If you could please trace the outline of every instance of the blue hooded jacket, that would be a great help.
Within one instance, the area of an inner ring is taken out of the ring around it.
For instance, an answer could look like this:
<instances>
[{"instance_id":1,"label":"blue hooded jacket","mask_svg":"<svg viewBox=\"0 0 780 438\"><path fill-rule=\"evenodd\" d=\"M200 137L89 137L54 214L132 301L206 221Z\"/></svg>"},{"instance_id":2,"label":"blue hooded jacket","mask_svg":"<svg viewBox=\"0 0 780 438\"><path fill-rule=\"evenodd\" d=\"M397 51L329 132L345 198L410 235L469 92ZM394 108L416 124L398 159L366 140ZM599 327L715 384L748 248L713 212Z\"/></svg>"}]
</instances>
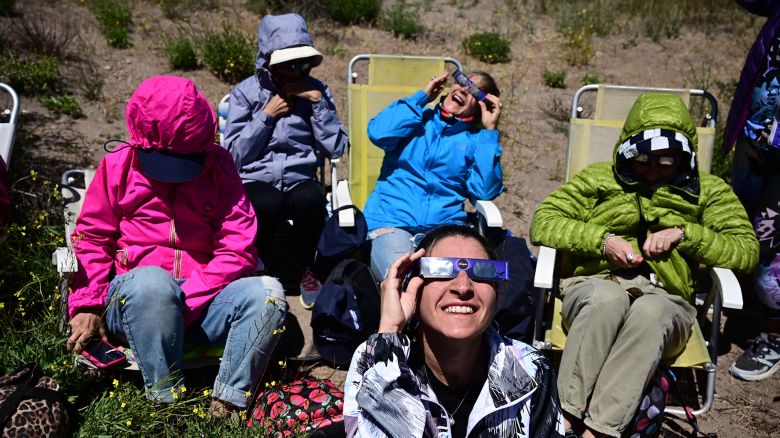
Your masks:
<instances>
[{"instance_id":1,"label":"blue hooded jacket","mask_svg":"<svg viewBox=\"0 0 780 438\"><path fill-rule=\"evenodd\" d=\"M322 99L315 103L302 98L295 98L292 110L287 114L276 119L261 111L266 104L280 90L273 82L268 63L271 53L277 50L295 46L314 46L303 18L295 13L276 16L268 15L263 18L258 29L258 50L256 60L256 74L239 83L231 92L223 145L232 155L243 182L261 181L271 184L280 191L288 191L300 182L315 178L318 162L317 154L331 158L340 157L348 142L346 129L340 121L334 105L331 91L325 84L310 76L302 78L322 93Z\"/></svg>"},{"instance_id":2,"label":"blue hooded jacket","mask_svg":"<svg viewBox=\"0 0 780 438\"><path fill-rule=\"evenodd\" d=\"M386 151L377 183L366 203L364 212L369 230L387 227L403 228L411 232L425 231L438 225L464 222L466 217L463 205L464 200L492 200L503 191L500 159L502 151L497 130L480 129L474 125L460 121L453 124L442 119L439 105L434 109L426 108L428 97L421 89L410 97L398 100L374 117L368 124L368 137L377 146Z\"/></svg>"}]
</instances>

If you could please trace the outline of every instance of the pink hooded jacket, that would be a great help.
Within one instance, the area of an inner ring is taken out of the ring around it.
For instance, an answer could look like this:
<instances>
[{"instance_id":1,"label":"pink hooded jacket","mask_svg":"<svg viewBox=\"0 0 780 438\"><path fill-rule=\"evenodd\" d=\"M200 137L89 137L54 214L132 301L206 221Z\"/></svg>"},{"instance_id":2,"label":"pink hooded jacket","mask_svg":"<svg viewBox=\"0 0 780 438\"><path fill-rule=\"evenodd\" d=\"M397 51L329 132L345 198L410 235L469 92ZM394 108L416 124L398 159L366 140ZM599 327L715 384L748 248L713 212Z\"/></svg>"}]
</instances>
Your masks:
<instances>
[{"instance_id":1,"label":"pink hooded jacket","mask_svg":"<svg viewBox=\"0 0 780 438\"><path fill-rule=\"evenodd\" d=\"M184 281L181 287L185 295L184 323L188 325L198 318L214 297L229 283L254 271L258 260L254 243L258 223L229 153L214 143L216 124L212 107L191 81L184 78L160 76L144 80L130 99L125 110L131 147L120 148L104 157L89 188L71 240L80 267L73 280L73 289L69 297L69 312L71 317L82 311L102 311L113 271L117 276L140 266L158 266L168 271L175 279ZM181 183L167 183L148 178L140 167L136 148L150 148L183 154L206 153L203 170L195 179Z\"/></svg>"}]
</instances>

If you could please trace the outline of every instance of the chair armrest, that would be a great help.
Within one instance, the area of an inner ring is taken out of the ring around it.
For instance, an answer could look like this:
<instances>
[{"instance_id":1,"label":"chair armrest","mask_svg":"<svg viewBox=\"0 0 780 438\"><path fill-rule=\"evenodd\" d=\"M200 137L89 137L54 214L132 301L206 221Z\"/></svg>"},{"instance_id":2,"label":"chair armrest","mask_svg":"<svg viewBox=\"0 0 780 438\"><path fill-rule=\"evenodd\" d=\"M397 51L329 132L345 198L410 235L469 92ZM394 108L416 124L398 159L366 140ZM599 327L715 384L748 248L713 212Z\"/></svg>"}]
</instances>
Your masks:
<instances>
[{"instance_id":1,"label":"chair armrest","mask_svg":"<svg viewBox=\"0 0 780 438\"><path fill-rule=\"evenodd\" d=\"M503 225L503 221L500 212L496 206L492 201L482 200L478 200L474 206L479 214L485 217L486 223L489 228L501 228Z\"/></svg>"},{"instance_id":2,"label":"chair armrest","mask_svg":"<svg viewBox=\"0 0 780 438\"><path fill-rule=\"evenodd\" d=\"M734 273L728 269L716 267L711 267L709 270L713 282L713 286L716 290L716 293L720 293L722 297L722 305L727 308L736 309L743 309L743 302L740 285Z\"/></svg>"},{"instance_id":3,"label":"chair armrest","mask_svg":"<svg viewBox=\"0 0 780 438\"><path fill-rule=\"evenodd\" d=\"M335 209L343 206L352 204L351 196L349 190L348 182L345 179L337 182L335 193L335 197L333 205ZM339 227L355 227L354 209L346 209L338 212L339 218Z\"/></svg>"},{"instance_id":4,"label":"chair armrest","mask_svg":"<svg viewBox=\"0 0 780 438\"><path fill-rule=\"evenodd\" d=\"M536 266L534 278L534 286L538 288L551 289L553 285L554 272L556 257L556 249L544 246L540 246Z\"/></svg>"}]
</instances>

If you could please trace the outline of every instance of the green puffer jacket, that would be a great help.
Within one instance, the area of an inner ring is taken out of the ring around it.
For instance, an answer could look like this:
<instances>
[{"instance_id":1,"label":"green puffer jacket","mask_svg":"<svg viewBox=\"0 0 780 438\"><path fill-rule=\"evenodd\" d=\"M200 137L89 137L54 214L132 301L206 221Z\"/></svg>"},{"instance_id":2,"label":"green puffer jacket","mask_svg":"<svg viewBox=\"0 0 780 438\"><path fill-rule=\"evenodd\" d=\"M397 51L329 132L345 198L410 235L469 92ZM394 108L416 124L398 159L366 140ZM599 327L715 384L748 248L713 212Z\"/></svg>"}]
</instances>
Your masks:
<instances>
[{"instance_id":1,"label":"green puffer jacket","mask_svg":"<svg viewBox=\"0 0 780 438\"><path fill-rule=\"evenodd\" d=\"M683 183L661 185L654 190L632 178L627 168L608 163L597 163L588 167L547 197L537 208L531 224L531 239L534 244L566 250L568 266L562 274L575 276L605 273L613 268L602 253L603 238L610 232L622 237L632 244L635 253L639 253L638 234L683 225L686 238L670 251L654 259L644 258L668 291L690 300L694 287L692 272L699 263L749 272L758 260L758 242L744 209L731 189L722 179L699 171L694 159L693 165ZM618 146L635 134L650 129L669 129L685 134L695 152L698 140L694 124L686 107L678 97L669 94L647 93L639 97L629 113L616 146L613 161L618 164Z\"/></svg>"}]
</instances>

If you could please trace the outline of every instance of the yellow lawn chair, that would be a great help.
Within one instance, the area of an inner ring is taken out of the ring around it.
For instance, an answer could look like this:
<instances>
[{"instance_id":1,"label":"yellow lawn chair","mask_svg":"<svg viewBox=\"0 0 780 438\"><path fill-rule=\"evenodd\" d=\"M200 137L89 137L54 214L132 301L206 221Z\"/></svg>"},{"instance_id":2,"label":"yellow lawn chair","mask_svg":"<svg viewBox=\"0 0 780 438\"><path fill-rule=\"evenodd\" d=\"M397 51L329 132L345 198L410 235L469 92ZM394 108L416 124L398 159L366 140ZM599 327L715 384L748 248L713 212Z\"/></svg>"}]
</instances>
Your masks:
<instances>
[{"instance_id":1,"label":"yellow lawn chair","mask_svg":"<svg viewBox=\"0 0 780 438\"><path fill-rule=\"evenodd\" d=\"M694 89L673 89L606 85L588 85L578 90L573 99L570 124L566 176L566 181L591 163L613 160L613 151L628 112L639 95L648 91L675 93L691 108L691 99L702 99L709 104L709 112L703 115L705 126L697 128L699 140L698 150L699 170L709 172L712 160L717 114L717 103L714 97L705 91ZM664 358L669 366L681 368L691 368L702 370L706 376L705 392L695 415L706 413L712 406L716 376L717 348L720 326L721 306L740 310L743 304L740 286L731 270L710 266L709 271L712 282L711 290L696 294L699 325L695 325L685 350L676 357ZM543 350L562 350L567 338L562 326L561 305L556 274L556 249L542 246L539 253L534 283L538 290L534 336L534 347ZM591 117L583 117L584 96L592 98L596 94ZM706 341L700 327L704 327L710 308L712 317L711 326ZM685 412L681 407L667 406L665 412L685 418Z\"/></svg>"},{"instance_id":2,"label":"yellow lawn chair","mask_svg":"<svg viewBox=\"0 0 780 438\"><path fill-rule=\"evenodd\" d=\"M355 56L350 62L348 69L348 126L350 142L348 180L339 181L336 188L336 206L353 204L362 209L378 178L384 155L384 151L372 144L367 135L367 123L379 112L396 100L409 96L418 90L434 76L442 73L448 65L463 70L459 61L446 57L409 56L363 54ZM501 227L503 223L499 210L491 201L479 200L474 206L479 214L478 226L483 233L488 228ZM348 210L344 215L351 215L352 211Z\"/></svg>"}]
</instances>

